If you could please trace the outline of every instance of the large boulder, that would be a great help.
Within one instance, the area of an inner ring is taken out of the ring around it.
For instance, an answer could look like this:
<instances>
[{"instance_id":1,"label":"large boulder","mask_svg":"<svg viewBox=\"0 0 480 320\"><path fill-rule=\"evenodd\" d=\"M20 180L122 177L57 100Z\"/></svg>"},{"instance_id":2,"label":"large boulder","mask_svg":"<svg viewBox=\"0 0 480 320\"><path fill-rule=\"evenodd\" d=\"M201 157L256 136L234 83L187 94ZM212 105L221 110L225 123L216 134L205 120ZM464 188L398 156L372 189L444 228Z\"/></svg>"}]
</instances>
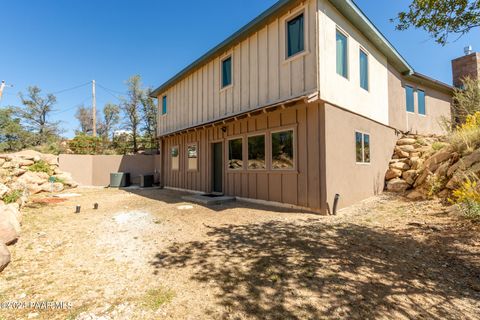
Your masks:
<instances>
[{"instance_id":1,"label":"large boulder","mask_svg":"<svg viewBox=\"0 0 480 320\"><path fill-rule=\"evenodd\" d=\"M5 221L11 224L18 235L21 231L21 228L20 223L18 220L19 213L18 209L14 206L6 205L8 206L4 206L0 207L0 220Z\"/></svg>"},{"instance_id":2,"label":"large boulder","mask_svg":"<svg viewBox=\"0 0 480 320\"><path fill-rule=\"evenodd\" d=\"M415 170L408 170L404 172L403 171L402 177L409 185L413 185L417 176L418 176L418 172Z\"/></svg>"},{"instance_id":3,"label":"large boulder","mask_svg":"<svg viewBox=\"0 0 480 320\"><path fill-rule=\"evenodd\" d=\"M386 173L385 178L386 180L390 180L396 178L398 178L402 176L402 171L397 169L391 168L389 168Z\"/></svg>"},{"instance_id":4,"label":"large boulder","mask_svg":"<svg viewBox=\"0 0 480 320\"><path fill-rule=\"evenodd\" d=\"M0 243L0 272L2 272L10 262L11 260L11 255L7 247L2 243Z\"/></svg>"},{"instance_id":5,"label":"large boulder","mask_svg":"<svg viewBox=\"0 0 480 320\"><path fill-rule=\"evenodd\" d=\"M38 162L41 158L42 154L40 152L32 150L25 150L12 154L12 156L18 157L26 160L30 160L36 162Z\"/></svg>"},{"instance_id":6,"label":"large boulder","mask_svg":"<svg viewBox=\"0 0 480 320\"><path fill-rule=\"evenodd\" d=\"M42 191L47 192L60 192L64 190L64 186L62 183L58 182L52 183L49 182L42 184L40 187Z\"/></svg>"},{"instance_id":7,"label":"large boulder","mask_svg":"<svg viewBox=\"0 0 480 320\"><path fill-rule=\"evenodd\" d=\"M401 179L397 178L396 178L389 181L388 180L387 186L387 190L391 192L402 193L406 191L406 190L410 188L410 185L405 181Z\"/></svg>"},{"instance_id":8,"label":"large boulder","mask_svg":"<svg viewBox=\"0 0 480 320\"><path fill-rule=\"evenodd\" d=\"M78 186L78 183L72 178L71 174L66 172L63 172L59 174L55 174L55 176L58 180L59 179L67 186L74 188Z\"/></svg>"},{"instance_id":9,"label":"large boulder","mask_svg":"<svg viewBox=\"0 0 480 320\"><path fill-rule=\"evenodd\" d=\"M450 159L453 155L451 151L447 150L443 151L440 151L435 154L429 158L425 161L424 166L426 168L430 171L433 172L439 167L441 163L446 161Z\"/></svg>"},{"instance_id":10,"label":"large boulder","mask_svg":"<svg viewBox=\"0 0 480 320\"><path fill-rule=\"evenodd\" d=\"M458 161L449 168L447 174L448 176L452 176L454 172L458 170L458 169L463 170L465 170L469 168L475 164L480 162L480 149L478 149L474 151L474 152Z\"/></svg>"},{"instance_id":11,"label":"large boulder","mask_svg":"<svg viewBox=\"0 0 480 320\"><path fill-rule=\"evenodd\" d=\"M403 171L409 170L410 168L410 167L407 163L399 161L397 162L391 163L390 166L391 169L395 169Z\"/></svg>"},{"instance_id":12,"label":"large boulder","mask_svg":"<svg viewBox=\"0 0 480 320\"><path fill-rule=\"evenodd\" d=\"M47 174L40 172L33 172L27 171L21 176L17 179L17 182L20 183L27 185L32 184L40 185L44 183L48 178L48 174Z\"/></svg>"},{"instance_id":13,"label":"large boulder","mask_svg":"<svg viewBox=\"0 0 480 320\"><path fill-rule=\"evenodd\" d=\"M49 165L54 166L58 166L58 156L50 154L41 154L41 159L48 163Z\"/></svg>"},{"instance_id":14,"label":"large boulder","mask_svg":"<svg viewBox=\"0 0 480 320\"><path fill-rule=\"evenodd\" d=\"M397 145L399 146L406 145L414 145L416 143L416 139L412 138L402 138L397 141Z\"/></svg>"},{"instance_id":15,"label":"large boulder","mask_svg":"<svg viewBox=\"0 0 480 320\"><path fill-rule=\"evenodd\" d=\"M3 219L0 219L0 243L7 245L14 243L18 238L18 234L13 225L9 222Z\"/></svg>"}]
</instances>

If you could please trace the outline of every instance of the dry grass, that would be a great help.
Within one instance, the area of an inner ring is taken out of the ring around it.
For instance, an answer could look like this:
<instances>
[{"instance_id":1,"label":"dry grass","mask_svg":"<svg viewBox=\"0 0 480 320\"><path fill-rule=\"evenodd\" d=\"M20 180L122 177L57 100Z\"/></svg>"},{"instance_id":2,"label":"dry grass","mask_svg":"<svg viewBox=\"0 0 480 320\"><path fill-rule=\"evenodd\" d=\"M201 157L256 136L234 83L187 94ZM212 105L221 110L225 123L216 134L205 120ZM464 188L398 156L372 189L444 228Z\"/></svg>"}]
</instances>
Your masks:
<instances>
[{"instance_id":1,"label":"dry grass","mask_svg":"<svg viewBox=\"0 0 480 320\"><path fill-rule=\"evenodd\" d=\"M477 275L480 265L479 227L450 214L437 202L412 203L384 195L340 212L338 216L328 217L247 204L241 202L211 207L194 206L191 210L178 209L184 204L177 193L164 190L131 191L84 189L81 197L57 204L36 205L26 209L22 237L12 249L13 262L0 276L0 293L3 301L70 301L74 308L67 310L0 310L0 317L7 319L25 319L32 313L38 313L35 319L85 319L96 316L104 316L113 319L323 319L476 319L480 313L480 280ZM73 214L76 203L82 205L82 214ZM90 209L95 201L101 205L99 210Z\"/></svg>"}]
</instances>

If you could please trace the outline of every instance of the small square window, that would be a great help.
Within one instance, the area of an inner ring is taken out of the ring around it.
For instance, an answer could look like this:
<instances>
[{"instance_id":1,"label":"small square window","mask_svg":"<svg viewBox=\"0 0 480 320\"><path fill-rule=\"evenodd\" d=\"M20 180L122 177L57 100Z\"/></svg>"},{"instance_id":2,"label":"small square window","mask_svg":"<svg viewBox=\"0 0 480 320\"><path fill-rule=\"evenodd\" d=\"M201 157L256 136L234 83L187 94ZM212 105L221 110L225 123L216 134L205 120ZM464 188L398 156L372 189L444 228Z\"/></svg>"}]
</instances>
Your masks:
<instances>
[{"instance_id":1,"label":"small square window","mask_svg":"<svg viewBox=\"0 0 480 320\"><path fill-rule=\"evenodd\" d=\"M231 56L227 58L223 60L222 61L222 88L226 87L232 84L232 58Z\"/></svg>"},{"instance_id":2,"label":"small square window","mask_svg":"<svg viewBox=\"0 0 480 320\"><path fill-rule=\"evenodd\" d=\"M188 163L187 161L188 170L194 170L196 171L198 167L198 163L197 146L196 144L192 144L187 146L187 155Z\"/></svg>"},{"instance_id":3,"label":"small square window","mask_svg":"<svg viewBox=\"0 0 480 320\"><path fill-rule=\"evenodd\" d=\"M371 160L370 155L370 135L368 134L363 133L359 132L355 132L355 140L356 162L359 163L370 163Z\"/></svg>"},{"instance_id":4,"label":"small square window","mask_svg":"<svg viewBox=\"0 0 480 320\"><path fill-rule=\"evenodd\" d=\"M419 90L417 91L418 107L418 113L422 115L426 115L426 102L425 93L423 90Z\"/></svg>"},{"instance_id":5,"label":"small square window","mask_svg":"<svg viewBox=\"0 0 480 320\"><path fill-rule=\"evenodd\" d=\"M166 114L167 112L167 97L166 95L162 97L162 115Z\"/></svg>"},{"instance_id":6,"label":"small square window","mask_svg":"<svg viewBox=\"0 0 480 320\"><path fill-rule=\"evenodd\" d=\"M346 78L348 78L348 37L338 30L337 29L336 36L336 66L337 74L338 74Z\"/></svg>"},{"instance_id":7,"label":"small square window","mask_svg":"<svg viewBox=\"0 0 480 320\"><path fill-rule=\"evenodd\" d=\"M233 170L238 170L243 169L243 139L241 138L236 138L238 139L233 139L228 141L228 169Z\"/></svg>"},{"instance_id":8,"label":"small square window","mask_svg":"<svg viewBox=\"0 0 480 320\"><path fill-rule=\"evenodd\" d=\"M291 57L299 53L304 51L305 47L304 38L305 38L304 25L304 15L303 13L288 21L286 27L287 33L286 37L287 47L287 58Z\"/></svg>"},{"instance_id":9,"label":"small square window","mask_svg":"<svg viewBox=\"0 0 480 320\"><path fill-rule=\"evenodd\" d=\"M254 136L248 137L248 169L266 169L265 154L265 135Z\"/></svg>"}]
</instances>

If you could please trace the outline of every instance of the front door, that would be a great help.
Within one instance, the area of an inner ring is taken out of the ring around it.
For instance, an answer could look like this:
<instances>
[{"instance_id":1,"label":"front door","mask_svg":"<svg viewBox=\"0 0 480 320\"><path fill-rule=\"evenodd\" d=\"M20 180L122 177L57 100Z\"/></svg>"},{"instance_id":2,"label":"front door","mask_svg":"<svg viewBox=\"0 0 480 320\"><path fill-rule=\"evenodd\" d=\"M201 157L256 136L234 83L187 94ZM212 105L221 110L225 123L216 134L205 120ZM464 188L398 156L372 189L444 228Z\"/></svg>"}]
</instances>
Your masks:
<instances>
[{"instance_id":1,"label":"front door","mask_svg":"<svg viewBox=\"0 0 480 320\"><path fill-rule=\"evenodd\" d=\"M223 191L223 146L222 142L212 143L212 160L213 158L212 167L212 191L215 192L222 193Z\"/></svg>"}]
</instances>

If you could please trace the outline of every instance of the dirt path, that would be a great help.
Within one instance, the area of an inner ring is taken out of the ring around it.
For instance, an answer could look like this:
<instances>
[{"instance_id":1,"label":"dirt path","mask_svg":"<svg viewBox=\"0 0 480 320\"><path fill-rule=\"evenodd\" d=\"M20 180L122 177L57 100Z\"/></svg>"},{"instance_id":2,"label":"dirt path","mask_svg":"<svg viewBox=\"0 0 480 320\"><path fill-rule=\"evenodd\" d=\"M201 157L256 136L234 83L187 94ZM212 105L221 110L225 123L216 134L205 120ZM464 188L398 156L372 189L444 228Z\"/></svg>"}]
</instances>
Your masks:
<instances>
[{"instance_id":1,"label":"dirt path","mask_svg":"<svg viewBox=\"0 0 480 320\"><path fill-rule=\"evenodd\" d=\"M480 228L447 212L436 202L410 203L384 195L343 211L338 216L328 217L252 205L240 202L208 208L183 202L179 193L165 190L127 191L96 189L78 189L81 196L62 203L45 205L32 203L25 211L22 238L12 249L13 262L0 276L0 302L25 302L26 309L0 309L0 319L164 319L421 319L480 319ZM66 301L66 309L38 309L43 301ZM81 214L73 214L76 203L82 206ZM91 209L95 202L100 204L99 210ZM29 302L38 302L35 309Z\"/></svg>"}]
</instances>

